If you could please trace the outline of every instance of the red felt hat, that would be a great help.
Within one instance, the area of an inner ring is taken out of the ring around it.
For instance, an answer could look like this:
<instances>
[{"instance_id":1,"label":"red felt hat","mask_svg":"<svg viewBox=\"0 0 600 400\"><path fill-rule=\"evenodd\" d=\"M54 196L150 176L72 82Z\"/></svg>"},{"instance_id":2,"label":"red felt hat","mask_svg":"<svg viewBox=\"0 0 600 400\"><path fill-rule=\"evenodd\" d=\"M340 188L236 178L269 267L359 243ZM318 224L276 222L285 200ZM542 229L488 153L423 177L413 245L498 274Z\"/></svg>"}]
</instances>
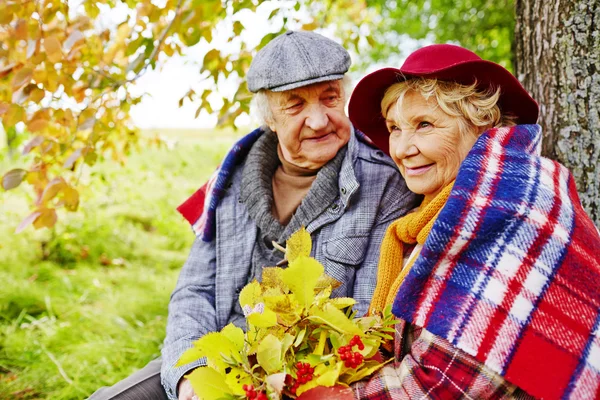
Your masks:
<instances>
[{"instance_id":1,"label":"red felt hat","mask_svg":"<svg viewBox=\"0 0 600 400\"><path fill-rule=\"evenodd\" d=\"M382 150L389 154L388 131L380 109L381 101L387 88L395 83L417 77L430 78L470 85L476 80L479 88L500 87L501 93L498 104L502 112L516 115L518 124L536 124L539 112L538 105L511 73L503 67L493 62L484 60L472 52L459 46L447 44L434 44L415 51L408 57L400 68L383 68L364 77L355 88L349 101L349 116L354 125L363 132Z\"/></svg>"}]
</instances>

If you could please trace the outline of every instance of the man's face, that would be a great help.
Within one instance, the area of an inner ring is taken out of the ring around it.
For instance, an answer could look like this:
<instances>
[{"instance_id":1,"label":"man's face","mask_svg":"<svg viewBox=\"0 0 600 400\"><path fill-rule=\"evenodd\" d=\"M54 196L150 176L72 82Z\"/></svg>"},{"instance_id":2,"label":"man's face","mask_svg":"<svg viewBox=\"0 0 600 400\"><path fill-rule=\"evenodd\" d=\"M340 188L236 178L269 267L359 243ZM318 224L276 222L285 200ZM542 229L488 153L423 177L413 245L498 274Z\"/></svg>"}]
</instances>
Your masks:
<instances>
[{"instance_id":1,"label":"man's face","mask_svg":"<svg viewBox=\"0 0 600 400\"><path fill-rule=\"evenodd\" d=\"M332 81L328 82L318 83L282 92L267 92L268 101L274 118L268 122L269 127L277 134L284 159L297 166L310 169L318 169L334 158L339 150L348 143L351 132L350 122L344 111L344 101L345 97L341 81Z\"/></svg>"}]
</instances>

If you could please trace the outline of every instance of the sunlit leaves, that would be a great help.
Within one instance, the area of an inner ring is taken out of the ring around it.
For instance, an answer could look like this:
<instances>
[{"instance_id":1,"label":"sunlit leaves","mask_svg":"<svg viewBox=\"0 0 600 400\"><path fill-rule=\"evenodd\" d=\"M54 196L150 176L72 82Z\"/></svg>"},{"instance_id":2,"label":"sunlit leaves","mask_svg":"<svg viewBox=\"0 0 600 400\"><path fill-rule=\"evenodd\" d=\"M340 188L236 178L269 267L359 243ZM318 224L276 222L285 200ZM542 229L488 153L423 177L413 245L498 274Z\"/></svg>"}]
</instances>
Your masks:
<instances>
[{"instance_id":1,"label":"sunlit leaves","mask_svg":"<svg viewBox=\"0 0 600 400\"><path fill-rule=\"evenodd\" d=\"M47 56L48 60L52 63L56 63L61 61L63 56L62 52L62 48L60 40L55 36L45 37L43 41L43 46Z\"/></svg>"},{"instance_id":2,"label":"sunlit leaves","mask_svg":"<svg viewBox=\"0 0 600 400\"><path fill-rule=\"evenodd\" d=\"M259 343L257 354L257 360L261 367L269 374L275 373L280 370L282 361L282 343L278 338L270 334L269 334Z\"/></svg>"},{"instance_id":3,"label":"sunlit leaves","mask_svg":"<svg viewBox=\"0 0 600 400\"><path fill-rule=\"evenodd\" d=\"M24 67L19 70L13 77L11 84L13 92L17 90L26 84L30 82L33 74L33 69L28 67Z\"/></svg>"},{"instance_id":4,"label":"sunlit leaves","mask_svg":"<svg viewBox=\"0 0 600 400\"><path fill-rule=\"evenodd\" d=\"M309 257L312 247L312 241L310 235L306 229L303 227L293 234L286 242L286 259L290 262L294 262L299 256Z\"/></svg>"},{"instance_id":5,"label":"sunlit leaves","mask_svg":"<svg viewBox=\"0 0 600 400\"><path fill-rule=\"evenodd\" d=\"M262 282L252 281L240 293L240 304L246 316L247 328L245 335L239 328L229 325L219 332L207 334L194 343L194 347L183 355L178 365L194 362L205 355L209 366L198 369L214 371L201 376L214 381L210 391L203 392L204 399L215 400L229 393L244 395L243 384L252 384L257 392L266 392L270 399L293 398L316 386L331 386L352 382L367 376L385 364L377 361L367 361L356 367L346 367L337 351L342 346L347 346L354 335L361 337L364 349L353 348L366 359L374 355L382 342L390 339L388 332L393 329L394 319L389 308L381 315L352 319L352 312L342 310L355 302L351 298L330 299L331 286L325 286L326 282L334 283L333 278L323 278L323 266L313 259L304 255L298 255L288 268L271 267L264 270ZM298 362L314 367L314 379L299 385L295 393L290 392L290 387L286 382L286 374L294 379L298 377ZM300 246L302 254L310 254L311 248L306 246L307 233L304 229L293 234L287 246ZM277 319L274 325L257 323L271 314ZM310 281L306 286L300 283L306 280ZM196 384L202 384L199 377ZM302 276L302 270L308 270Z\"/></svg>"},{"instance_id":6,"label":"sunlit leaves","mask_svg":"<svg viewBox=\"0 0 600 400\"><path fill-rule=\"evenodd\" d=\"M202 399L216 399L223 398L226 394L230 394L232 393L227 384L223 375L211 368L196 368L192 373L186 376L190 381L197 396Z\"/></svg>"}]
</instances>

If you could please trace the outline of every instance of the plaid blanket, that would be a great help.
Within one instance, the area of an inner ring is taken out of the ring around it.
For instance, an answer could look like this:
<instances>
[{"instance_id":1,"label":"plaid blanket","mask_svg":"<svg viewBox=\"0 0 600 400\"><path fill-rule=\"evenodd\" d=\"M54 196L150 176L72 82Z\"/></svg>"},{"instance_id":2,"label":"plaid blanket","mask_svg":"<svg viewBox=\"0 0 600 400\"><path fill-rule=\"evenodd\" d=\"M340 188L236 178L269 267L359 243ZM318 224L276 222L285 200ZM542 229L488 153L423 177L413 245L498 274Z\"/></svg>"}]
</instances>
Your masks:
<instances>
[{"instance_id":1,"label":"plaid blanket","mask_svg":"<svg viewBox=\"0 0 600 400\"><path fill-rule=\"evenodd\" d=\"M394 314L446 340L510 382L537 397L583 399L600 398L600 235L580 204L574 181L568 170L556 162L540 157L541 130L538 125L523 125L517 127L493 129L483 134L463 163L449 199L434 225L417 261L400 288L394 303Z\"/></svg>"},{"instance_id":2,"label":"plaid blanket","mask_svg":"<svg viewBox=\"0 0 600 400\"><path fill-rule=\"evenodd\" d=\"M395 361L380 370L367 380L355 383L353 387L355 398L363 400L396 400L423 399L446 400L475 399L495 399L530 400L534 399L518 387L507 382L500 376L472 357L457 349L445 340L432 334L424 329L412 326L403 320L399 320L395 327L394 350Z\"/></svg>"},{"instance_id":3,"label":"plaid blanket","mask_svg":"<svg viewBox=\"0 0 600 400\"><path fill-rule=\"evenodd\" d=\"M229 151L221 164L206 183L184 202L177 209L191 225L193 230L197 237L201 237L203 241L210 242L214 237L216 228L215 224L216 210L219 203L226 191L226 186L236 166L243 161L255 142L264 132L260 127L238 140Z\"/></svg>"}]
</instances>

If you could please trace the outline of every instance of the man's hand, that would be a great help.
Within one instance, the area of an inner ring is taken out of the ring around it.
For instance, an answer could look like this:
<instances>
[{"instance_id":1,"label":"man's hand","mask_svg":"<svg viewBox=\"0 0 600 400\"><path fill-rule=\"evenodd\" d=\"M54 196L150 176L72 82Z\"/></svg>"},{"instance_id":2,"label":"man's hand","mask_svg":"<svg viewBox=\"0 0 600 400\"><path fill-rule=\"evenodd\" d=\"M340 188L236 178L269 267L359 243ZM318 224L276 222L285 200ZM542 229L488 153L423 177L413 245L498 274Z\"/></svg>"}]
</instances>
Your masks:
<instances>
[{"instance_id":1,"label":"man's hand","mask_svg":"<svg viewBox=\"0 0 600 400\"><path fill-rule=\"evenodd\" d=\"M309 390L301 394L296 400L320 400L324 399L331 400L353 400L355 399L352 388L339 385L337 386L329 387L319 386Z\"/></svg>"},{"instance_id":2,"label":"man's hand","mask_svg":"<svg viewBox=\"0 0 600 400\"><path fill-rule=\"evenodd\" d=\"M179 383L178 386L178 400L198 400L198 398L195 394L190 381L186 378L182 378Z\"/></svg>"}]
</instances>

